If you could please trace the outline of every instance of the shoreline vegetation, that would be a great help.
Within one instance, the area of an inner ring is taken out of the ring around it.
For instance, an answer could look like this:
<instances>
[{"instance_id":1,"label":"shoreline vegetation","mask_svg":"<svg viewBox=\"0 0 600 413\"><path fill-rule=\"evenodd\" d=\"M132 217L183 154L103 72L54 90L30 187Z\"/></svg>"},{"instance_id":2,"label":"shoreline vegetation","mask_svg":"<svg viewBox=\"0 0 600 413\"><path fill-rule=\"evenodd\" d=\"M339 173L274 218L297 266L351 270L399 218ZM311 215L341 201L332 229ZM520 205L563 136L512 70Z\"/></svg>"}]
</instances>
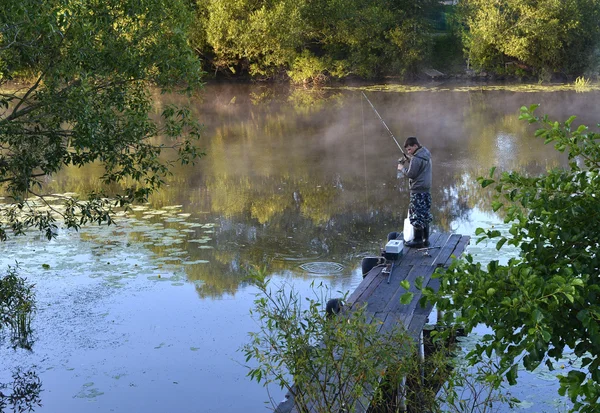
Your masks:
<instances>
[{"instance_id":1,"label":"shoreline vegetation","mask_svg":"<svg viewBox=\"0 0 600 413\"><path fill-rule=\"evenodd\" d=\"M486 0L441 1L425 0L420 2L381 0L374 1L352 0L341 5L331 0L280 0L273 2L203 0L198 2L190 34L190 44L201 59L206 79L212 81L248 81L322 85L340 82L377 81L399 81L406 82L453 79L486 81L553 82L573 82L578 78L597 80L600 66L600 29L596 23L600 15L600 1L578 0L564 4L549 0L541 0L532 4L524 0L506 0L491 3Z\"/></svg>"}]
</instances>

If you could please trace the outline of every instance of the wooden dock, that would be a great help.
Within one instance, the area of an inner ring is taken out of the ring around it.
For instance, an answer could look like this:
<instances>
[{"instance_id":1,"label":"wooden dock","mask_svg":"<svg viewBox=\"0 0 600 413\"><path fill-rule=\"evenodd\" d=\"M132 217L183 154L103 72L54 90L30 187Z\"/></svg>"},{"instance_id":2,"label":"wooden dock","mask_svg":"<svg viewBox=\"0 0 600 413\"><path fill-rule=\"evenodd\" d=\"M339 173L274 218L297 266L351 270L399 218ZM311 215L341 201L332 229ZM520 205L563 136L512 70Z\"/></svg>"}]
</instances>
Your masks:
<instances>
[{"instance_id":1,"label":"wooden dock","mask_svg":"<svg viewBox=\"0 0 600 413\"><path fill-rule=\"evenodd\" d=\"M436 291L439 290L439 279L431 278L437 267L448 267L454 258L462 255L470 241L470 237L456 234L433 233L430 238L430 246L426 249L404 248L403 252L397 260L392 262L391 274L385 273L386 265L379 265L371 269L345 303L345 309L351 311L353 307L366 304L366 310L372 321L379 323L379 331L383 333L399 325L403 325L412 338L418 343L421 339L423 329L432 310L432 306L421 307L418 302L421 297L421 292L415 288L414 283L419 276L423 279L422 288L430 287ZM276 407L275 413L295 413L293 398L288 392L285 400ZM406 305L401 304L400 297L407 292L400 284L404 280L408 280L411 286L410 290L414 295L411 302ZM366 412L370 406L358 402L354 407L354 412Z\"/></svg>"}]
</instances>

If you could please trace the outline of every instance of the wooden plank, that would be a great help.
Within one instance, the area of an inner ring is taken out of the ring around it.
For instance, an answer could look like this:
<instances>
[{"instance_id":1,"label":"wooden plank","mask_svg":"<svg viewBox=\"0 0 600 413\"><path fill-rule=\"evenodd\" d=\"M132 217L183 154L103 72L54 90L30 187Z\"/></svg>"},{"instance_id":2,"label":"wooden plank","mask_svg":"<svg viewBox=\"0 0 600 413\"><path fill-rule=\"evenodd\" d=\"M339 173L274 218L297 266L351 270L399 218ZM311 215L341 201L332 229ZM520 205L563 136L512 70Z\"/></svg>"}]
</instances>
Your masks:
<instances>
[{"instance_id":1,"label":"wooden plank","mask_svg":"<svg viewBox=\"0 0 600 413\"><path fill-rule=\"evenodd\" d=\"M410 323L407 329L408 334L414 339L418 340L419 337L427 321L428 315L422 314L414 314L410 321Z\"/></svg>"},{"instance_id":2,"label":"wooden plank","mask_svg":"<svg viewBox=\"0 0 600 413\"><path fill-rule=\"evenodd\" d=\"M424 256L422 251L418 251L418 248L410 248L406 247L404 251L405 253L402 260L402 264L417 264L421 263ZM430 239L430 247L441 245L444 243L447 236L446 234L436 233ZM435 254L437 251L434 249L430 250Z\"/></svg>"},{"instance_id":3,"label":"wooden plank","mask_svg":"<svg viewBox=\"0 0 600 413\"><path fill-rule=\"evenodd\" d=\"M417 261L419 265L431 265L439 254L443 247L446 243L449 236L448 234L441 234L438 238L427 247L423 247L422 249L416 249L415 252Z\"/></svg>"},{"instance_id":4,"label":"wooden plank","mask_svg":"<svg viewBox=\"0 0 600 413\"><path fill-rule=\"evenodd\" d=\"M391 312L385 312L385 318L382 323L378 329L379 333L386 333L392 331L393 328L404 328L409 314L402 314Z\"/></svg>"},{"instance_id":5,"label":"wooden plank","mask_svg":"<svg viewBox=\"0 0 600 413\"><path fill-rule=\"evenodd\" d=\"M418 290L414 284L414 280L418 277L422 277L425 284L428 283L435 268L430 266L414 266L410 276L411 285L409 291L414 294L413 299L410 304L406 305L401 304L399 299L396 301L390 311L397 313L405 313L409 315L413 313L416 307L418 300L422 293Z\"/></svg>"},{"instance_id":6,"label":"wooden plank","mask_svg":"<svg viewBox=\"0 0 600 413\"><path fill-rule=\"evenodd\" d=\"M431 288L435 291L438 291L441 283L440 279L434 276L433 272L428 284L423 283L423 288ZM414 314L417 315L424 314L428 316L431 312L433 308L432 304L427 303L423 308L419 303L416 308ZM423 297L421 295L419 298ZM435 269L434 272L435 274Z\"/></svg>"},{"instance_id":7,"label":"wooden plank","mask_svg":"<svg viewBox=\"0 0 600 413\"><path fill-rule=\"evenodd\" d=\"M412 266L409 266L401 264L400 266L393 268L390 280L390 284L387 284L387 280L367 298L368 308L367 306L368 311L377 312L384 310L392 298L397 292L399 289L404 290L400 286L400 282L409 276Z\"/></svg>"},{"instance_id":8,"label":"wooden plank","mask_svg":"<svg viewBox=\"0 0 600 413\"><path fill-rule=\"evenodd\" d=\"M395 290L393 295L386 305L383 311L390 312L394 312L400 305L400 297L407 292L402 286L401 288L398 281L398 288ZM412 286L419 275L419 271L415 269L415 266L407 266L411 271L406 274L400 281L407 280ZM404 272L400 272L400 274L404 275Z\"/></svg>"},{"instance_id":9,"label":"wooden plank","mask_svg":"<svg viewBox=\"0 0 600 413\"><path fill-rule=\"evenodd\" d=\"M470 236L461 236L461 237L456 244L452 252L446 256L441 256L436 260L435 265L437 266L448 267L455 258L453 257L458 257L462 256L466 248L470 241Z\"/></svg>"},{"instance_id":10,"label":"wooden plank","mask_svg":"<svg viewBox=\"0 0 600 413\"><path fill-rule=\"evenodd\" d=\"M457 234L452 234L449 238L445 245L442 247L440 252L437 256L432 265L438 265L443 266L451 257L454 253L458 244L462 237L461 235Z\"/></svg>"},{"instance_id":11,"label":"wooden plank","mask_svg":"<svg viewBox=\"0 0 600 413\"><path fill-rule=\"evenodd\" d=\"M354 303L359 301L363 295L367 293L367 291L371 291L379 285L383 276L381 273L384 267L377 266L372 269L363 280L356 289L350 296L347 301L348 306L352 306Z\"/></svg>"}]
</instances>

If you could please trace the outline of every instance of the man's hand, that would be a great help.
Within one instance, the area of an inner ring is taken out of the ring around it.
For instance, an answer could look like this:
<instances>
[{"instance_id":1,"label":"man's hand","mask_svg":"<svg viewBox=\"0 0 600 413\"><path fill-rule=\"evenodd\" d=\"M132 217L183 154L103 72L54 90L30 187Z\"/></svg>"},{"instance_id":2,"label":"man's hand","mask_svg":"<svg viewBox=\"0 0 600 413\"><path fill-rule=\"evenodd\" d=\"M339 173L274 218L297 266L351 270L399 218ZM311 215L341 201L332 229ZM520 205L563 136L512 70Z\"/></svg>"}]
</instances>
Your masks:
<instances>
[{"instance_id":1,"label":"man's hand","mask_svg":"<svg viewBox=\"0 0 600 413\"><path fill-rule=\"evenodd\" d=\"M404 165L407 161L408 160L404 157L398 159L398 164L400 165Z\"/></svg>"}]
</instances>

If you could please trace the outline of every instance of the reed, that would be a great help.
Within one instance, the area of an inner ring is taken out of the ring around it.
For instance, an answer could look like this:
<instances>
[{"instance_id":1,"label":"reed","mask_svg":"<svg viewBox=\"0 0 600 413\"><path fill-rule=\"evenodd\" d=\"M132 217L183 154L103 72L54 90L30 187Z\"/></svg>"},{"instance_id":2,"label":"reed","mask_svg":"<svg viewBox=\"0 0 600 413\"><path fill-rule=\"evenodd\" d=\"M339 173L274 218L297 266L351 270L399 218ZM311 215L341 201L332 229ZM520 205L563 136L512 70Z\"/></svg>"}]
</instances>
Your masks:
<instances>
[{"instance_id":1,"label":"reed","mask_svg":"<svg viewBox=\"0 0 600 413\"><path fill-rule=\"evenodd\" d=\"M590 79L586 79L584 76L580 76L578 77L577 77L574 83L575 89L578 92L585 91L590 89L591 81Z\"/></svg>"}]
</instances>

